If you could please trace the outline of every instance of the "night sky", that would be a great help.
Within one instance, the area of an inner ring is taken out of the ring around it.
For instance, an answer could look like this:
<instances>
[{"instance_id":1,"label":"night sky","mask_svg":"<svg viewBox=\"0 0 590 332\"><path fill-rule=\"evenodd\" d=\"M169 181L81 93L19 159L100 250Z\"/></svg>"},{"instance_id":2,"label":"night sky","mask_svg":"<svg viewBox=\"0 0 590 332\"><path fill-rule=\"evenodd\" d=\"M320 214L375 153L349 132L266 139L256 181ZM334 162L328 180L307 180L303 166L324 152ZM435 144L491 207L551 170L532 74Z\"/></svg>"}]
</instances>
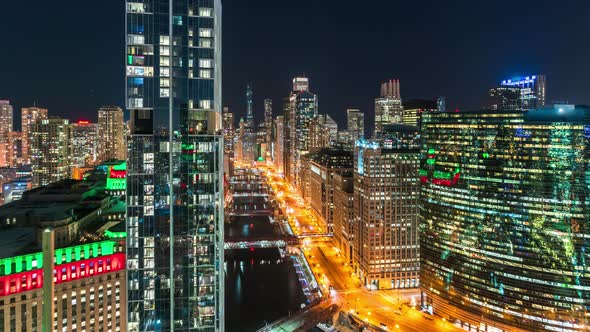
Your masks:
<instances>
[{"instance_id":1,"label":"night sky","mask_svg":"<svg viewBox=\"0 0 590 332\"><path fill-rule=\"evenodd\" d=\"M471 109L482 106L488 89L502 79L524 74L546 73L548 80L548 101L563 100L580 104L590 104L590 23L590 2L581 0L487 1L405 1L383 0L364 1L328 0L224 0L223 5L223 103L239 116L245 113L245 83L250 82L254 84L255 114L260 120L263 99L270 96L275 103L274 114L281 113L281 100L289 93L291 77L304 74L310 78L312 92L319 94L319 113L328 113L343 126L346 108L359 108L366 113L367 128L372 127L373 99L379 94L379 84L389 78L400 78L402 99L446 96L451 108ZM2 43L0 50L0 99L10 99L17 109L34 103L49 108L50 114L66 116L74 120L83 118L96 119L96 109L101 105L113 104L122 106L124 97L124 16L122 0L89 1L70 0L54 1L5 1L0 4L0 31Z\"/></svg>"}]
</instances>

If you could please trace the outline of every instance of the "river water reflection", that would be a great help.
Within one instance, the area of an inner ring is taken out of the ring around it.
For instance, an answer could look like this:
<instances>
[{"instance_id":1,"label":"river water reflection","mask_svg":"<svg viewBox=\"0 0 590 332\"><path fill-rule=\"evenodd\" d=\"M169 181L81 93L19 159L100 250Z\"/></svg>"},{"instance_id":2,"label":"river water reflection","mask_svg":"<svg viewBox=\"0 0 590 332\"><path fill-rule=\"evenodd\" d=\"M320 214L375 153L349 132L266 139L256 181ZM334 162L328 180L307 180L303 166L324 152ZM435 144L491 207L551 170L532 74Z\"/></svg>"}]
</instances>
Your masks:
<instances>
[{"instance_id":1,"label":"river water reflection","mask_svg":"<svg viewBox=\"0 0 590 332\"><path fill-rule=\"evenodd\" d=\"M271 322L299 309L306 299L301 289L292 261L289 256L282 257L278 249L274 248L252 249L226 251L225 276L225 309L226 331L231 332L242 332L255 331L266 324ZM237 217L225 224L225 234L227 238L243 238L272 235L280 231L270 223L268 217L257 216L255 217Z\"/></svg>"}]
</instances>

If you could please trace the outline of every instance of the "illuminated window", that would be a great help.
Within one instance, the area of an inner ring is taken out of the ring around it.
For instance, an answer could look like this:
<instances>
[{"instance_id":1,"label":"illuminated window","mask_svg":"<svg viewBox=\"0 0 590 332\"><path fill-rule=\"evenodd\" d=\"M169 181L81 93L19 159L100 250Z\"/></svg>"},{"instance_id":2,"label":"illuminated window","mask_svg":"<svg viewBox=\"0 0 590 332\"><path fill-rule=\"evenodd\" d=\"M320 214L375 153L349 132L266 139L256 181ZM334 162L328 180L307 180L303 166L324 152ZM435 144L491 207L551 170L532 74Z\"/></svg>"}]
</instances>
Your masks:
<instances>
[{"instance_id":1,"label":"illuminated window","mask_svg":"<svg viewBox=\"0 0 590 332\"><path fill-rule=\"evenodd\" d=\"M199 7L199 16L204 17L212 17L213 15L213 13L212 8Z\"/></svg>"}]
</instances>

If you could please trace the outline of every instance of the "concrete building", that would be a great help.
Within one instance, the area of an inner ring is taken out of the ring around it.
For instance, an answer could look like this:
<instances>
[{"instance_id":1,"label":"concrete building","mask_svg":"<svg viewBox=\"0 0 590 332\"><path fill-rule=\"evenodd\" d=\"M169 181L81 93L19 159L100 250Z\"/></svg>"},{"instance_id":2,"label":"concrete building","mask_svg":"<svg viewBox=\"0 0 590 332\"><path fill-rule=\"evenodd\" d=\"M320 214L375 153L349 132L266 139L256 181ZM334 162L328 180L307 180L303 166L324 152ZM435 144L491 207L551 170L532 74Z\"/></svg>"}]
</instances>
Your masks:
<instances>
[{"instance_id":1,"label":"concrete building","mask_svg":"<svg viewBox=\"0 0 590 332\"><path fill-rule=\"evenodd\" d=\"M31 142L30 156L31 160L33 175L33 187L42 186L64 179L71 178L71 172L72 163L71 154L71 128L67 119L52 118L48 119L41 119L31 126L31 130L30 134Z\"/></svg>"},{"instance_id":2,"label":"concrete building","mask_svg":"<svg viewBox=\"0 0 590 332\"><path fill-rule=\"evenodd\" d=\"M348 264L352 266L353 262L354 230L354 208L353 201L354 197L353 184L353 172L344 172L334 174L333 179L333 203L334 207L333 212L333 240L334 246L340 250L344 256Z\"/></svg>"},{"instance_id":3,"label":"concrete building","mask_svg":"<svg viewBox=\"0 0 590 332\"><path fill-rule=\"evenodd\" d=\"M123 110L119 107L115 106L107 106L99 108L98 112L98 144L100 148L98 158L98 162L114 159L122 160L126 159L127 153L127 147L125 143L125 126Z\"/></svg>"},{"instance_id":4,"label":"concrete building","mask_svg":"<svg viewBox=\"0 0 590 332\"><path fill-rule=\"evenodd\" d=\"M419 286L418 200L419 196L419 186L418 173L420 153L418 149L385 149L379 141L364 141L356 145L354 163L354 237L353 266L355 273L366 287L373 289L414 288Z\"/></svg>"},{"instance_id":5,"label":"concrete building","mask_svg":"<svg viewBox=\"0 0 590 332\"><path fill-rule=\"evenodd\" d=\"M54 309L53 331L126 331L126 285L125 270L126 262L124 246L114 241L98 242L62 248L55 250L54 285L53 305ZM41 331L42 322L43 276L43 253L36 253L12 256L2 255L0 259L0 331ZM1 234L0 238L15 235L11 232ZM0 250L4 255L6 251Z\"/></svg>"},{"instance_id":6,"label":"concrete building","mask_svg":"<svg viewBox=\"0 0 590 332\"><path fill-rule=\"evenodd\" d=\"M22 143L22 156L24 164L31 164L31 158L30 154L32 143L32 139L31 132L33 125L37 123L38 120L47 119L48 117L48 110L43 108L35 107L30 107L26 108L22 108L21 111Z\"/></svg>"},{"instance_id":7,"label":"concrete building","mask_svg":"<svg viewBox=\"0 0 590 332\"><path fill-rule=\"evenodd\" d=\"M333 216L335 207L333 194L334 192L334 175L348 172L352 172L353 168L352 152L338 149L322 149L319 152L309 155L310 162L309 167L309 189L311 211L314 216L319 220L324 232L329 233L333 233Z\"/></svg>"}]
</instances>

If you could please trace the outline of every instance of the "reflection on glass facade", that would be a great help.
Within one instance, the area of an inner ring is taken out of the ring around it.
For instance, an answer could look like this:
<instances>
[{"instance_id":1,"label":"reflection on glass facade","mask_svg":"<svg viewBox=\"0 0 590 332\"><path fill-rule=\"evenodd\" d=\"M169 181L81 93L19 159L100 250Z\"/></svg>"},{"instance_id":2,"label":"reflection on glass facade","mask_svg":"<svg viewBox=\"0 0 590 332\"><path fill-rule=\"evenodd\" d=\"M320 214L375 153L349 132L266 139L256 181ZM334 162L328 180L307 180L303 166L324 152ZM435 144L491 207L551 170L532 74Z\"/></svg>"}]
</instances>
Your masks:
<instances>
[{"instance_id":1,"label":"reflection on glass facade","mask_svg":"<svg viewBox=\"0 0 590 332\"><path fill-rule=\"evenodd\" d=\"M126 101L130 116L131 132L128 141L127 185L128 331L223 331L223 228L222 183L221 80L221 0L127 0L126 5Z\"/></svg>"},{"instance_id":2,"label":"reflection on glass facade","mask_svg":"<svg viewBox=\"0 0 590 332\"><path fill-rule=\"evenodd\" d=\"M555 109L525 111L495 111L424 114L422 133L423 142L420 175L421 183L421 284L424 292L423 306L473 331L512 330L516 327L527 330L577 331L585 329L590 301L590 259L588 247L590 243L590 208L588 194L590 186L590 110L556 105Z\"/></svg>"}]
</instances>

